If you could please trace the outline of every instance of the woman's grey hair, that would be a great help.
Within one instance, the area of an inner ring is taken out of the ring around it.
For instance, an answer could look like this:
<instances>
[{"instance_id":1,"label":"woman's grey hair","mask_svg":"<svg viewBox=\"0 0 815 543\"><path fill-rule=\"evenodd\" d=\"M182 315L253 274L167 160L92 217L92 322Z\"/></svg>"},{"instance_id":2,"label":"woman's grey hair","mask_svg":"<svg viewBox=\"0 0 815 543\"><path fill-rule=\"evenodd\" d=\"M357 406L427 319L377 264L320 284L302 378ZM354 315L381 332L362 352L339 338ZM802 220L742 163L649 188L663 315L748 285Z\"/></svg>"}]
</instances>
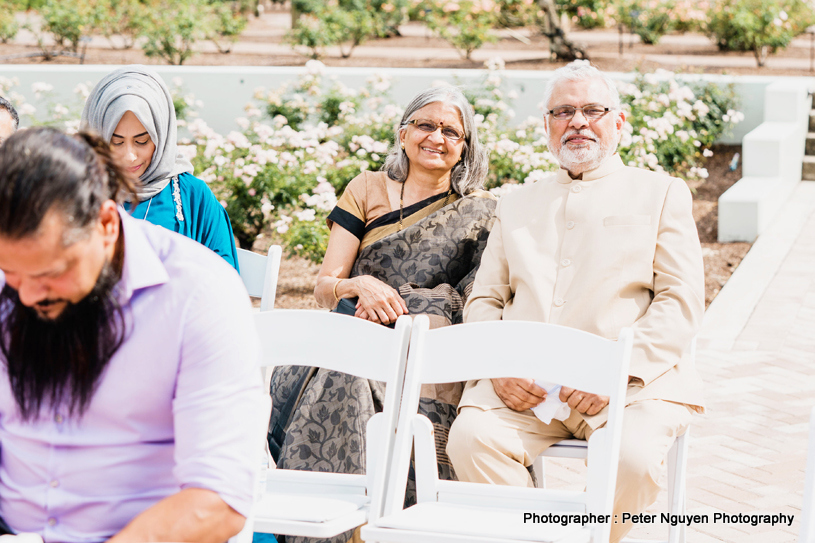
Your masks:
<instances>
[{"instance_id":1,"label":"woman's grey hair","mask_svg":"<svg viewBox=\"0 0 815 543\"><path fill-rule=\"evenodd\" d=\"M408 157L400 144L400 133L407 128L406 123L411 120L417 111L431 103L442 102L456 107L460 113L465 134L461 160L454 165L451 172L451 188L460 195L464 196L478 189L482 188L488 172L488 152L479 140L472 106L459 88L453 87L430 88L420 93L409 103L399 124L395 131L395 141L382 168L394 180L404 183L407 178L410 165Z\"/></svg>"},{"instance_id":2,"label":"woman's grey hair","mask_svg":"<svg viewBox=\"0 0 815 543\"><path fill-rule=\"evenodd\" d=\"M596 78L602 80L608 88L610 97L612 102L608 107L615 109L621 109L621 103L620 96L615 82L606 74L590 64L588 60L576 60L554 71L545 88L543 96L543 106L548 110L550 101L555 87L560 83L564 81L583 81ZM576 106L580 104L571 104Z\"/></svg>"}]
</instances>

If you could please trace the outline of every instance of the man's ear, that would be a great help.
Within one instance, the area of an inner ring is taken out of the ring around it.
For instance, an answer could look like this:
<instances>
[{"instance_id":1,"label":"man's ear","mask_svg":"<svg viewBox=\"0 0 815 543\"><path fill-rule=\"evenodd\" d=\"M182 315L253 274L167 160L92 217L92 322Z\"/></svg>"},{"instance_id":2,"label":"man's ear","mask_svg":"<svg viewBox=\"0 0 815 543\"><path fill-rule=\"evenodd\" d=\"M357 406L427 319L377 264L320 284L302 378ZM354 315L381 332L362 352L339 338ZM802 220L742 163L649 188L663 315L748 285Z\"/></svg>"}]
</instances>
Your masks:
<instances>
[{"instance_id":1,"label":"man's ear","mask_svg":"<svg viewBox=\"0 0 815 543\"><path fill-rule=\"evenodd\" d=\"M626 115L624 110L620 109L615 121L616 122L616 126L618 133L620 130L621 132L626 120Z\"/></svg>"},{"instance_id":2,"label":"man's ear","mask_svg":"<svg viewBox=\"0 0 815 543\"><path fill-rule=\"evenodd\" d=\"M106 247L115 244L118 239L120 231L120 217L118 211L117 204L112 200L107 200L101 205L98 223Z\"/></svg>"}]
</instances>

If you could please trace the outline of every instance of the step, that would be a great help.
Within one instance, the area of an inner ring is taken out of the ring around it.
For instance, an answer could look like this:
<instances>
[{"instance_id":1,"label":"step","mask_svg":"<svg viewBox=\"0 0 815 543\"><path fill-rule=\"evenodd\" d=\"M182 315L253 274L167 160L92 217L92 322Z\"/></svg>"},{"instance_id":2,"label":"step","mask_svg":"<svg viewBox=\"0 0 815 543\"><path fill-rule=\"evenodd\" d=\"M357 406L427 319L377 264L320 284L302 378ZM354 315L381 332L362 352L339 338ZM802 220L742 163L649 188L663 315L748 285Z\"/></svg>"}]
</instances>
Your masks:
<instances>
[{"instance_id":1,"label":"step","mask_svg":"<svg viewBox=\"0 0 815 543\"><path fill-rule=\"evenodd\" d=\"M803 156L802 180L806 180L815 181L815 156Z\"/></svg>"},{"instance_id":2,"label":"step","mask_svg":"<svg viewBox=\"0 0 815 543\"><path fill-rule=\"evenodd\" d=\"M806 139L805 150L805 155L811 155L815 156L815 131L811 131L807 133Z\"/></svg>"},{"instance_id":3,"label":"step","mask_svg":"<svg viewBox=\"0 0 815 543\"><path fill-rule=\"evenodd\" d=\"M815 132L815 109L814 109L810 111L810 113L808 129L810 132Z\"/></svg>"}]
</instances>

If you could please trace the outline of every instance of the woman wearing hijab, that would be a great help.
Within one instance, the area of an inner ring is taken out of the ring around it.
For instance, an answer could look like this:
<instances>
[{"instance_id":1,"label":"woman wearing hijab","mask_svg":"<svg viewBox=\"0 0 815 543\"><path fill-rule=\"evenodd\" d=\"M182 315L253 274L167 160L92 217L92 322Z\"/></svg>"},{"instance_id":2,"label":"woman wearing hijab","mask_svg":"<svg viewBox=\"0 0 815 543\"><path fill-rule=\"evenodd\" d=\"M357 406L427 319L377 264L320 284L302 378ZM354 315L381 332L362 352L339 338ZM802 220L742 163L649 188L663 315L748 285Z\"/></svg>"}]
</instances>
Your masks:
<instances>
[{"instance_id":1,"label":"woman wearing hijab","mask_svg":"<svg viewBox=\"0 0 815 543\"><path fill-rule=\"evenodd\" d=\"M204 181L192 175L193 165L177 150L177 122L171 94L158 74L140 65L133 65L115 70L102 79L93 89L84 107L81 126L99 133L111 146L112 152L132 174L139 177L141 184L135 209L132 203L124 205L133 216L182 234L199 242L221 255L229 264L238 269L236 248L229 217Z\"/></svg>"}]
</instances>

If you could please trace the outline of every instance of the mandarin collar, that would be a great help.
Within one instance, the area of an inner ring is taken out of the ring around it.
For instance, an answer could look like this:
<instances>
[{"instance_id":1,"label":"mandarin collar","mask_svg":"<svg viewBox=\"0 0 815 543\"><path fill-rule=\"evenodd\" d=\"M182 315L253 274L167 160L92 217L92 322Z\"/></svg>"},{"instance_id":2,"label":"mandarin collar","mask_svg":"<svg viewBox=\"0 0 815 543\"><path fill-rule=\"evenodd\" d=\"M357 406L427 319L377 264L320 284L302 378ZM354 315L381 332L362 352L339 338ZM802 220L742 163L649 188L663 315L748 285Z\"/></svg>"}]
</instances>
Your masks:
<instances>
[{"instance_id":1,"label":"mandarin collar","mask_svg":"<svg viewBox=\"0 0 815 543\"><path fill-rule=\"evenodd\" d=\"M169 276L163 263L135 218L131 217L121 206L119 211L124 239L124 259L120 284L120 296L123 303L128 303L135 291L169 282Z\"/></svg>"},{"instance_id":2,"label":"mandarin collar","mask_svg":"<svg viewBox=\"0 0 815 543\"><path fill-rule=\"evenodd\" d=\"M614 154L607 158L595 169L583 172L582 179L572 179L567 170L562 168L557 171L556 178L559 184L568 184L574 182L586 182L595 180L604 177L617 171L625 166L619 154L615 152Z\"/></svg>"}]
</instances>

